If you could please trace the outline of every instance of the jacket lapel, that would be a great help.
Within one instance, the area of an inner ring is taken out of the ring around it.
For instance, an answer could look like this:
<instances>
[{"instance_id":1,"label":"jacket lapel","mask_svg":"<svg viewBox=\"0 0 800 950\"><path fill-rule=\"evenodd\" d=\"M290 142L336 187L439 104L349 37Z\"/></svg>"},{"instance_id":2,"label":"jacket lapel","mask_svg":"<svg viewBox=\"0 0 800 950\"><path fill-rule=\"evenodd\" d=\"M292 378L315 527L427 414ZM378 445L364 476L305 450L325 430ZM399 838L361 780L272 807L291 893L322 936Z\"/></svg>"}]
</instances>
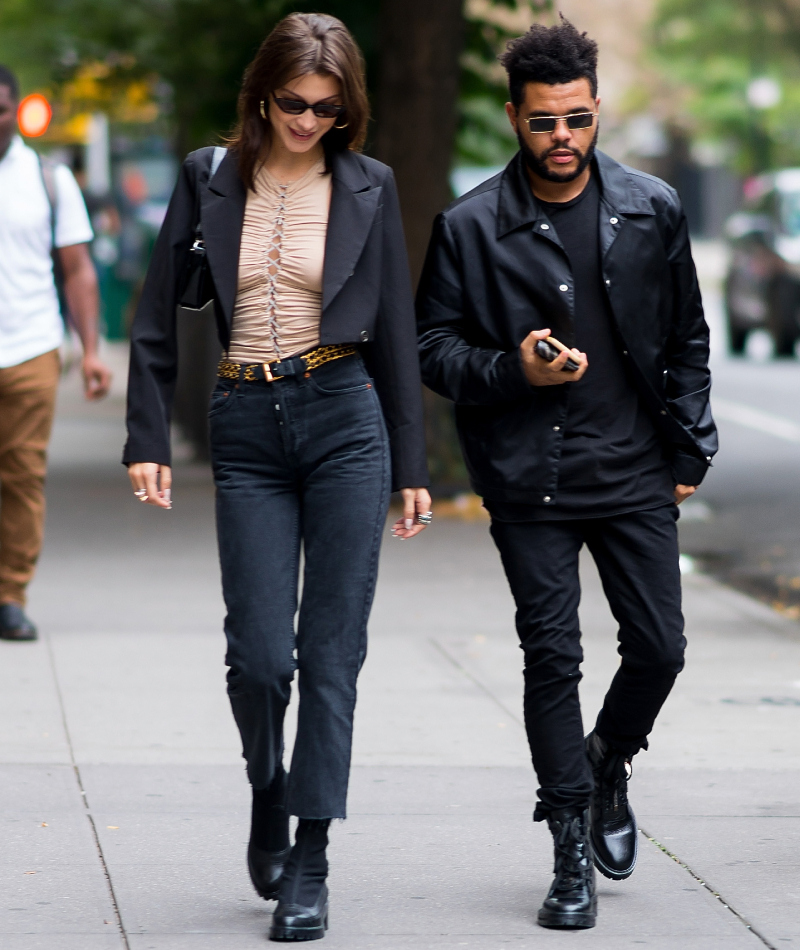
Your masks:
<instances>
[{"instance_id":1,"label":"jacket lapel","mask_svg":"<svg viewBox=\"0 0 800 950\"><path fill-rule=\"evenodd\" d=\"M604 153L597 151L595 159L600 180L602 194L600 211L599 234L601 255L605 257L614 242L628 215L654 215L655 211L651 202L637 186L634 177L626 172L625 167Z\"/></svg>"},{"instance_id":2,"label":"jacket lapel","mask_svg":"<svg viewBox=\"0 0 800 950\"><path fill-rule=\"evenodd\" d=\"M379 205L382 189L379 185L372 187L353 152L345 151L332 155L332 191L325 249L322 308L324 312L352 274L361 255Z\"/></svg>"},{"instance_id":3,"label":"jacket lapel","mask_svg":"<svg viewBox=\"0 0 800 950\"><path fill-rule=\"evenodd\" d=\"M221 306L227 325L231 326L238 281L239 252L246 200L246 190L238 174L236 154L229 150L216 173L201 194L201 225L209 263L218 300Z\"/></svg>"}]
</instances>

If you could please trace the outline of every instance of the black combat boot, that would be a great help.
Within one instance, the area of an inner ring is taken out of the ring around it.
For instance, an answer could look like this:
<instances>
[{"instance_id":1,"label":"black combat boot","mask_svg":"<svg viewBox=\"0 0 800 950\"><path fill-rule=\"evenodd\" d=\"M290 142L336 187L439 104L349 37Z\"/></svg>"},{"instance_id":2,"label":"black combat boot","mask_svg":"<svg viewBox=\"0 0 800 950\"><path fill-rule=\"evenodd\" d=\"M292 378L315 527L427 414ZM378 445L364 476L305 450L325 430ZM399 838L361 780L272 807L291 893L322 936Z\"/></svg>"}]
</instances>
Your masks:
<instances>
[{"instance_id":1,"label":"black combat boot","mask_svg":"<svg viewBox=\"0 0 800 950\"><path fill-rule=\"evenodd\" d=\"M247 861L251 880L257 893L266 900L277 899L282 874L290 853L289 826L289 817L285 807L287 777L282 765L269 787L262 790L253 789L250 842L248 846Z\"/></svg>"},{"instance_id":2,"label":"black combat boot","mask_svg":"<svg viewBox=\"0 0 800 950\"><path fill-rule=\"evenodd\" d=\"M593 731L586 738L586 752L594 777L594 787L590 810L591 834L595 866L605 876L613 880L623 880L632 874L636 863L638 851L638 830L635 816L628 802L627 783L632 774L631 757L611 747Z\"/></svg>"},{"instance_id":3,"label":"black combat boot","mask_svg":"<svg viewBox=\"0 0 800 950\"><path fill-rule=\"evenodd\" d=\"M538 913L538 923L545 928L586 929L594 927L596 922L596 906L595 877L592 859L588 810L562 809L548 815L548 824L554 839L555 863L554 869L555 877L547 897Z\"/></svg>"},{"instance_id":4,"label":"black combat boot","mask_svg":"<svg viewBox=\"0 0 800 950\"><path fill-rule=\"evenodd\" d=\"M326 883L328 864L326 856L329 820L299 819L295 842L282 876L277 908L274 913L269 939L275 941L305 941L323 938L328 925L328 893Z\"/></svg>"}]
</instances>

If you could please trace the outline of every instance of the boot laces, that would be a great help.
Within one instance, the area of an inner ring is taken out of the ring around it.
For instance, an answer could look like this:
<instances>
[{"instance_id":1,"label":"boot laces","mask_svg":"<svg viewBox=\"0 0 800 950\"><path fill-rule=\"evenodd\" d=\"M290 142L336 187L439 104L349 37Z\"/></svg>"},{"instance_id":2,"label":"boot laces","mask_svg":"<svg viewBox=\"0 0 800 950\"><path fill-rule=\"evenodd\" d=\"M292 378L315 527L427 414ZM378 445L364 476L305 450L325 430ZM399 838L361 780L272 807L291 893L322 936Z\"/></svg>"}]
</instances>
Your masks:
<instances>
[{"instance_id":1,"label":"boot laces","mask_svg":"<svg viewBox=\"0 0 800 950\"><path fill-rule=\"evenodd\" d=\"M587 852L587 838L583 831L579 818L575 817L564 823L554 837L555 853L554 873L556 878L554 884L556 891L567 892L581 888L591 867Z\"/></svg>"},{"instance_id":2,"label":"boot laces","mask_svg":"<svg viewBox=\"0 0 800 950\"><path fill-rule=\"evenodd\" d=\"M622 813L623 816L627 816L627 784L633 773L631 758L619 753L609 755L601 772L602 804L604 812Z\"/></svg>"}]
</instances>

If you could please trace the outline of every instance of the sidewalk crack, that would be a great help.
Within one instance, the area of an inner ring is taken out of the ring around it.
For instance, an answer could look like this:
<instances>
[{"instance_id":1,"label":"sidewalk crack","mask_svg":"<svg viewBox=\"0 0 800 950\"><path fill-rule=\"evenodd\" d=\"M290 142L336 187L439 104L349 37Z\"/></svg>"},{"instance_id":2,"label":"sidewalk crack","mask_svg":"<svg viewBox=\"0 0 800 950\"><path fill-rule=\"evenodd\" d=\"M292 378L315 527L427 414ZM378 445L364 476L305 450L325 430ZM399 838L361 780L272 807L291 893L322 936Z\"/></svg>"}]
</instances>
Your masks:
<instances>
[{"instance_id":1,"label":"sidewalk crack","mask_svg":"<svg viewBox=\"0 0 800 950\"><path fill-rule=\"evenodd\" d=\"M463 674L489 698L510 718L524 729L524 723L520 716L511 710L499 699L494 694L487 686L459 661L438 641L434 638L430 637L429 642L444 658Z\"/></svg>"},{"instance_id":2,"label":"sidewalk crack","mask_svg":"<svg viewBox=\"0 0 800 950\"><path fill-rule=\"evenodd\" d=\"M43 637L48 654L63 726L71 764L85 809L113 908L119 933L125 950L131 950L127 934L123 923L119 906L112 881L109 868L103 851L96 825L89 803L78 764L75 757L73 744L67 720L63 695L56 667L55 658L49 633L45 632Z\"/></svg>"},{"instance_id":3,"label":"sidewalk crack","mask_svg":"<svg viewBox=\"0 0 800 950\"><path fill-rule=\"evenodd\" d=\"M778 950L776 946L772 943L717 891L702 877L685 862L640 826L639 830L652 844L675 862L688 873L691 877L714 897L722 906L736 917L738 921L770 950Z\"/></svg>"}]
</instances>

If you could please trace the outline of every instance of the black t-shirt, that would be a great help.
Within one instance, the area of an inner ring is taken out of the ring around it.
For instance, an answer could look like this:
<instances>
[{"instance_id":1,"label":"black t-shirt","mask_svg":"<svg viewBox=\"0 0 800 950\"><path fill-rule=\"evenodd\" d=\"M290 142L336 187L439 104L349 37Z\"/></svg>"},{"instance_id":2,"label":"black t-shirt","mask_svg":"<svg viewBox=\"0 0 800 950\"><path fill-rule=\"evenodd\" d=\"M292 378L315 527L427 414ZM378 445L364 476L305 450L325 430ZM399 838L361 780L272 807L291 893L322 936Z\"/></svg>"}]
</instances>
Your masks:
<instances>
[{"instance_id":1,"label":"black t-shirt","mask_svg":"<svg viewBox=\"0 0 800 950\"><path fill-rule=\"evenodd\" d=\"M555 520L606 516L661 506L673 501L673 479L656 430L644 409L628 375L603 282L599 243L600 189L594 172L582 194L565 203L540 202L571 263L575 298L575 346L588 355L589 367L581 381L565 384L569 402L564 428L555 504L545 507L492 501L486 503L491 515L501 521Z\"/></svg>"}]
</instances>

